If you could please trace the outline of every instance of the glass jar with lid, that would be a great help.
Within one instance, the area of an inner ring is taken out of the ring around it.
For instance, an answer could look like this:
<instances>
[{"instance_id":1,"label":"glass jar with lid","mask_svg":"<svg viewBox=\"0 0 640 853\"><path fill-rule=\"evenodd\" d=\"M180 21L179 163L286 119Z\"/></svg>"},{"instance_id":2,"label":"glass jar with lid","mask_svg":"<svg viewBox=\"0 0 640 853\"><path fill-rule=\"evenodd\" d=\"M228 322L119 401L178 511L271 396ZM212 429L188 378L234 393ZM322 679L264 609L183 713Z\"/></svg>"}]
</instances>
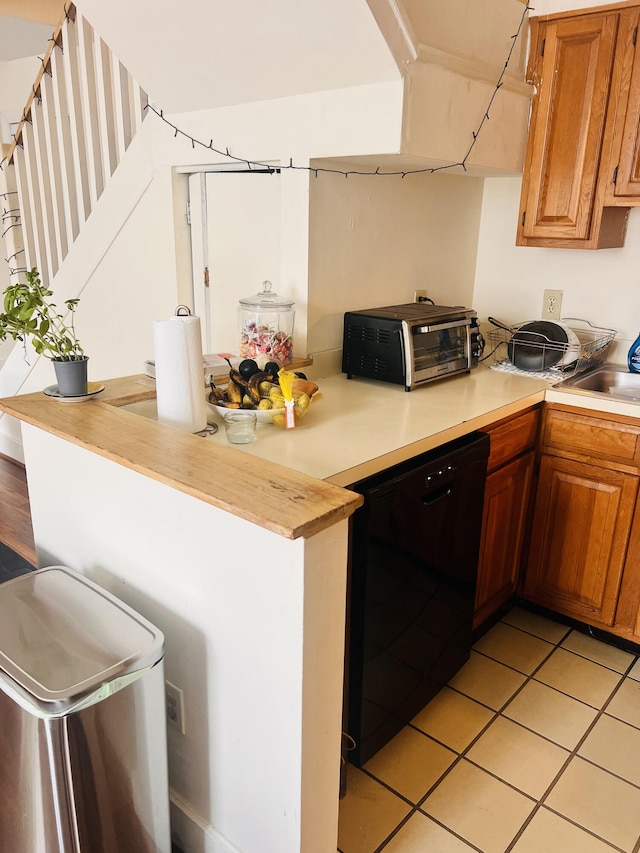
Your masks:
<instances>
[{"instance_id":1,"label":"glass jar with lid","mask_svg":"<svg viewBox=\"0 0 640 853\"><path fill-rule=\"evenodd\" d=\"M293 357L293 334L295 313L293 301L279 296L272 291L272 282L264 281L262 285L262 291L254 295L240 299L238 311L240 327L240 336L239 355L243 358L250 358L256 360L260 366L272 359L282 365L290 363Z\"/></svg>"}]
</instances>

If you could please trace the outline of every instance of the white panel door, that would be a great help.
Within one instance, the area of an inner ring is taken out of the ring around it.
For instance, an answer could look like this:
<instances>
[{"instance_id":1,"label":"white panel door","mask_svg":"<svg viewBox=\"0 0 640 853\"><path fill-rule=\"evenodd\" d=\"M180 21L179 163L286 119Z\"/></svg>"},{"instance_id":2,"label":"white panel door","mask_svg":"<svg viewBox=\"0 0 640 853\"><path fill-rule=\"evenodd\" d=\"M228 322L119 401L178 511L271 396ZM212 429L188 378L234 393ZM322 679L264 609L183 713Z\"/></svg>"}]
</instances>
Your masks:
<instances>
[{"instance_id":1,"label":"white panel door","mask_svg":"<svg viewBox=\"0 0 640 853\"><path fill-rule=\"evenodd\" d=\"M202 194L193 194L190 199L191 210L202 209L201 227L204 231L206 244L197 250L203 257L198 261L194 260L194 302L197 311L205 311L203 330L206 352L227 352L237 354L239 341L238 302L240 298L257 294L262 290L262 282L267 279L273 283L273 291L280 293L280 229L281 211L279 173L220 171L206 173ZM192 244L198 245L197 235L193 233ZM196 221L192 220L192 230L197 231ZM208 267L208 278L202 271Z\"/></svg>"}]
</instances>

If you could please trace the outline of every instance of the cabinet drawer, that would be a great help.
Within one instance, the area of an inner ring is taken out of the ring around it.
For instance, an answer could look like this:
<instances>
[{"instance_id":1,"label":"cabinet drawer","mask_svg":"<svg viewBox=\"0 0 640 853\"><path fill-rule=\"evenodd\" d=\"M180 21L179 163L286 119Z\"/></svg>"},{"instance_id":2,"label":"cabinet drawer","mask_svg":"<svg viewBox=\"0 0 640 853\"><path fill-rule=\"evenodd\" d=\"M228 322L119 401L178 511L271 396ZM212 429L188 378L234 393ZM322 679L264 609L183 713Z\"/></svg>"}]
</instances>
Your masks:
<instances>
[{"instance_id":1,"label":"cabinet drawer","mask_svg":"<svg viewBox=\"0 0 640 853\"><path fill-rule=\"evenodd\" d=\"M538 408L523 413L517 416L490 426L484 430L490 435L491 444L488 471L492 471L524 452L535 447L540 416L540 412Z\"/></svg>"},{"instance_id":2,"label":"cabinet drawer","mask_svg":"<svg viewBox=\"0 0 640 853\"><path fill-rule=\"evenodd\" d=\"M608 467L622 466L638 469L640 465L640 422L635 419L612 416L584 414L579 410L568 410L548 406L545 411L545 418L543 432L543 445L546 453L558 452L570 455L604 460Z\"/></svg>"}]
</instances>

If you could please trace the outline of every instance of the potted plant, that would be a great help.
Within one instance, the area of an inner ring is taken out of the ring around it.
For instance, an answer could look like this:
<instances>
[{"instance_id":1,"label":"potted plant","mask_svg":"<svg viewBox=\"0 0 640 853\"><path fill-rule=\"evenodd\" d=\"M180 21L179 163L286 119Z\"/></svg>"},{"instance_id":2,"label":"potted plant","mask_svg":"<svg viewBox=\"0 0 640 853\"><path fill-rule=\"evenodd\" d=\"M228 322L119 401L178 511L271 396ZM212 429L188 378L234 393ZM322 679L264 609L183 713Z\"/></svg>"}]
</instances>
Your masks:
<instances>
[{"instance_id":1,"label":"potted plant","mask_svg":"<svg viewBox=\"0 0 640 853\"><path fill-rule=\"evenodd\" d=\"M76 336L74 325L74 314L79 298L65 300L65 304L71 316L67 324L51 299L54 293L42 284L38 270L34 268L26 273L26 283L11 284L4 292L4 311L0 315L0 340L6 340L8 336L14 340L24 341L29 337L36 352L52 360L56 373L58 392L61 396L81 396L87 393L87 358Z\"/></svg>"}]
</instances>

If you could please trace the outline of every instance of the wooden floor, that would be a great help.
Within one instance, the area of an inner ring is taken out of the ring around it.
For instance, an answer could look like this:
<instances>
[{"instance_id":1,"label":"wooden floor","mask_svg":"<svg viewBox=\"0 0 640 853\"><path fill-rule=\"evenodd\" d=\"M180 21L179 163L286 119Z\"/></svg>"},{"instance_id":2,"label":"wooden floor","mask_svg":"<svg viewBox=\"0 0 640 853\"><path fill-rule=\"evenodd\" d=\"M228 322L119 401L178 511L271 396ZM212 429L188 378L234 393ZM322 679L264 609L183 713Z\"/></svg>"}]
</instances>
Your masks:
<instances>
[{"instance_id":1,"label":"wooden floor","mask_svg":"<svg viewBox=\"0 0 640 853\"><path fill-rule=\"evenodd\" d=\"M36 556L31 519L27 484L24 466L0 454L0 541L7 545L36 567Z\"/></svg>"}]
</instances>

